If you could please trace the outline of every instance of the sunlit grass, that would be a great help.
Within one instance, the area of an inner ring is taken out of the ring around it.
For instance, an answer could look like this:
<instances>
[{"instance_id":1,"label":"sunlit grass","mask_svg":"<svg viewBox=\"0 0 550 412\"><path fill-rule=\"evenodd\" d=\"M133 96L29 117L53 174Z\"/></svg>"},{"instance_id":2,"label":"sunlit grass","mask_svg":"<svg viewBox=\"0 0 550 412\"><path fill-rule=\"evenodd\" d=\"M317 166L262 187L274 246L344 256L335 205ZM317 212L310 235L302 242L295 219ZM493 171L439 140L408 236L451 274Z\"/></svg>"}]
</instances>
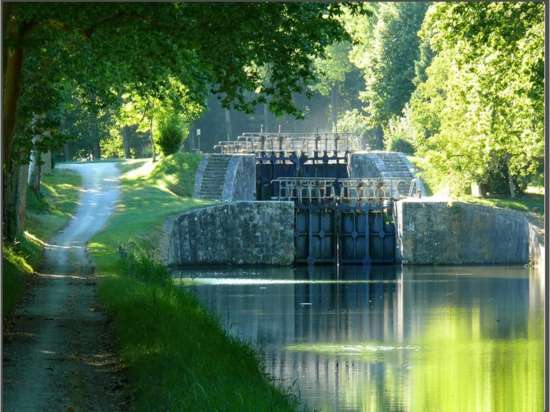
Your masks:
<instances>
[{"instance_id":1,"label":"sunlit grass","mask_svg":"<svg viewBox=\"0 0 550 412\"><path fill-rule=\"evenodd\" d=\"M257 356L250 347L225 333L215 318L204 309L193 296L174 285L166 269L144 258L140 263L130 266L119 260L115 269L117 275L103 277L99 296L114 319L116 333L123 361L128 367L131 386L136 395L134 408L141 411L162 410L225 411L290 411L294 409L293 399L273 386L263 372Z\"/></svg>"},{"instance_id":2,"label":"sunlit grass","mask_svg":"<svg viewBox=\"0 0 550 412\"><path fill-rule=\"evenodd\" d=\"M118 163L117 165L121 170L121 198L116 207L114 215L109 221L108 227L93 238L89 246L97 264L104 269L117 258L116 252L119 245L124 244L130 240L147 244L153 249L158 245L162 227L167 217L183 212L191 208L207 205L207 201L180 196L165 187L164 175L157 171L166 169L163 165L164 161L173 162L174 158L170 157L158 163L154 163L150 160L140 160ZM177 157L181 162L185 162L186 154ZM194 172L186 178L194 181Z\"/></svg>"},{"instance_id":3,"label":"sunlit grass","mask_svg":"<svg viewBox=\"0 0 550 412\"><path fill-rule=\"evenodd\" d=\"M457 199L470 203L478 204L487 206L507 208L544 215L544 189L536 187L529 187L524 194L519 195L515 198L497 197L480 198L467 195L461 196Z\"/></svg>"},{"instance_id":4,"label":"sunlit grass","mask_svg":"<svg viewBox=\"0 0 550 412\"><path fill-rule=\"evenodd\" d=\"M465 194L457 196L450 196L446 187L448 183L448 177L438 172L429 164L427 160L417 156L408 156L409 159L415 166L419 170L419 174L425 185L428 195L433 196L448 196L451 200L455 200L492 207L499 207L534 213L540 215L544 215L544 188L539 182L535 181L532 186L528 186L524 193L517 196L513 199L507 196L492 196L481 198Z\"/></svg>"},{"instance_id":5,"label":"sunlit grass","mask_svg":"<svg viewBox=\"0 0 550 412\"><path fill-rule=\"evenodd\" d=\"M122 172L121 183L121 197L114 214L103 231L96 235L88 244L100 278L99 292L101 301L113 318L118 345L123 362L128 366L131 387L135 393L134 409L145 411L156 410L228 411L285 411L294 409L294 403L291 397L274 387L263 373L257 357L250 347L227 335L218 323L191 295L175 285L166 269L154 261L159 247L161 229L167 218L195 207L206 206L208 202L191 198L195 172L199 159L196 155L178 154L154 164L149 161L122 162L118 164ZM126 251L130 249L128 242L134 242L144 259L120 258L118 251L120 245Z\"/></svg>"},{"instance_id":6,"label":"sunlit grass","mask_svg":"<svg viewBox=\"0 0 550 412\"><path fill-rule=\"evenodd\" d=\"M52 174L43 176L41 187L40 196L28 189L27 197L26 224L27 230L38 238L47 241L68 222L73 215L77 208L81 189L81 176L76 172L64 169L54 169Z\"/></svg>"},{"instance_id":7,"label":"sunlit grass","mask_svg":"<svg viewBox=\"0 0 550 412\"><path fill-rule=\"evenodd\" d=\"M16 245L3 248L2 264L3 268L2 281L3 313L5 317L12 312L16 303L20 298L24 290L25 283L37 268L42 258L44 247L57 231L64 227L73 215L78 205L81 187L81 178L79 174L71 171L55 168L52 174L43 175L40 196L28 189L27 198L25 224L26 229L21 237L17 241Z\"/></svg>"}]
</instances>

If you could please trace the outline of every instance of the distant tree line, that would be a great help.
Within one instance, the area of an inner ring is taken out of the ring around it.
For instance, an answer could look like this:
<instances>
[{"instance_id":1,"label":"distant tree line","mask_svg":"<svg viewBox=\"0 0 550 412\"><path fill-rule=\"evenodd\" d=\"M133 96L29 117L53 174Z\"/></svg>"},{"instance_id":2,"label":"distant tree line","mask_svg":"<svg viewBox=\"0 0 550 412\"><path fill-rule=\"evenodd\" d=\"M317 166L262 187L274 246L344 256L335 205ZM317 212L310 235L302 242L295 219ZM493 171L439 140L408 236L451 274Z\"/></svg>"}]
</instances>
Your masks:
<instances>
[{"instance_id":1,"label":"distant tree line","mask_svg":"<svg viewBox=\"0 0 550 412\"><path fill-rule=\"evenodd\" d=\"M544 164L544 4L540 2L483 2L439 3L398 2L368 4L370 14L356 15L344 12L339 19L350 35L350 40L333 42L314 62L316 79L305 93L293 93L292 98L303 115L303 119L274 115L260 106L249 116L232 110L228 113L213 100L209 100L206 111L190 128L202 128L202 150L209 150L217 140L234 137L243 131L278 130L279 124L284 131L348 131L362 134L366 145L373 149L399 150L416 156L434 186L448 185L452 192L465 193L475 184L484 192L514 196L523 191L531 180L542 177Z\"/></svg>"}]
</instances>

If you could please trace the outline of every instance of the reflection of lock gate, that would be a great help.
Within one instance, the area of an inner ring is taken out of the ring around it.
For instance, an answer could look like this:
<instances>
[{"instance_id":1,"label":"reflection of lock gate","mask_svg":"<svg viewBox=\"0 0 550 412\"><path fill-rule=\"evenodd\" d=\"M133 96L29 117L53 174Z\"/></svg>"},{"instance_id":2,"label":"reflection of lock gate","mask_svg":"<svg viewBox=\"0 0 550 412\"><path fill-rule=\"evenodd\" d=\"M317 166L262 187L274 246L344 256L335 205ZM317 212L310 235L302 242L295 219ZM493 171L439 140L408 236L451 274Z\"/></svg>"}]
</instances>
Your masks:
<instances>
[{"instance_id":1,"label":"reflection of lock gate","mask_svg":"<svg viewBox=\"0 0 550 412\"><path fill-rule=\"evenodd\" d=\"M393 218L393 201L417 195L417 179L385 178L356 179L304 178L280 178L273 181L276 194L273 200L290 200L295 202L295 244L296 262L312 264L327 263L341 263L346 264L395 263L395 226Z\"/></svg>"}]
</instances>

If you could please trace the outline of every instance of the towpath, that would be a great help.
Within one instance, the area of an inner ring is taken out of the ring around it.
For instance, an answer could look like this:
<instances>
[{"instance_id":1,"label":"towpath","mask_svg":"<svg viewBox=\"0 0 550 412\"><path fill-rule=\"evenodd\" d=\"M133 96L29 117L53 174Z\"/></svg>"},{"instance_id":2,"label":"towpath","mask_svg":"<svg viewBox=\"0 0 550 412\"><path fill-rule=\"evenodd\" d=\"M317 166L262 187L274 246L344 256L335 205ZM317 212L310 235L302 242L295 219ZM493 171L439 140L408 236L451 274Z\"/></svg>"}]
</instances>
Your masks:
<instances>
[{"instance_id":1,"label":"towpath","mask_svg":"<svg viewBox=\"0 0 550 412\"><path fill-rule=\"evenodd\" d=\"M84 180L79 204L75 215L65 228L52 239L46 249L44 259L35 283L16 310L14 325L4 337L3 358L3 368L2 411L115 411L125 409L124 378L113 352L112 340L107 319L98 306L96 291L96 279L85 249L86 242L102 228L113 211L119 194L119 168L113 163L90 163L86 164L63 164L58 166L79 172Z\"/></svg>"}]
</instances>

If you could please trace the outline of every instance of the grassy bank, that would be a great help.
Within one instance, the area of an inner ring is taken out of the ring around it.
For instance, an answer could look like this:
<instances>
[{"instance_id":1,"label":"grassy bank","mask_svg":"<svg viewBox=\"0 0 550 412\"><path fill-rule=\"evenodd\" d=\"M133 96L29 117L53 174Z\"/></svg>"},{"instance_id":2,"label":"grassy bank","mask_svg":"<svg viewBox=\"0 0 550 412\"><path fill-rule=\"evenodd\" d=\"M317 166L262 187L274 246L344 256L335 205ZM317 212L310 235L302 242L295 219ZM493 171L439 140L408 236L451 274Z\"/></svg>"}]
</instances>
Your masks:
<instances>
[{"instance_id":1,"label":"grassy bank","mask_svg":"<svg viewBox=\"0 0 550 412\"><path fill-rule=\"evenodd\" d=\"M514 198L503 196L489 196L481 198L465 194L451 196L452 200L462 201L486 206L506 208L543 215L544 213L544 182L540 179L532 181L533 185L527 187L524 193L518 195ZM419 171L419 174L424 184L429 195L437 195L447 191L443 189L447 186L446 176L442 175L429 165L426 160L419 157L409 156L409 159Z\"/></svg>"},{"instance_id":2,"label":"grassy bank","mask_svg":"<svg viewBox=\"0 0 550 412\"><path fill-rule=\"evenodd\" d=\"M293 409L292 399L274 387L262 372L257 358L252 349L226 334L215 319L199 305L193 296L177 288L172 282L166 269L151 259L151 251L158 242L158 232L166 217L206 203L190 198L194 174L199 161L196 156L180 154L176 157L170 157L154 167L148 162L120 163L124 173L121 180L121 198L115 214L104 231L98 234L89 245L100 276L100 300L113 318L117 342L123 362L127 365L131 387L135 392L135 409L144 411L155 410L230 411L284 411ZM129 254L122 259L117 252L121 244ZM128 241L137 246L128 247Z\"/></svg>"},{"instance_id":3,"label":"grassy bank","mask_svg":"<svg viewBox=\"0 0 550 412\"><path fill-rule=\"evenodd\" d=\"M77 207L80 193L81 179L79 174L71 171L56 169L51 174L43 176L40 196L29 190L27 194L27 200L25 232L17 241L15 245L3 246L2 267L2 310L5 317L10 315L24 291L26 283L41 261L45 243L69 221Z\"/></svg>"},{"instance_id":4,"label":"grassy bank","mask_svg":"<svg viewBox=\"0 0 550 412\"><path fill-rule=\"evenodd\" d=\"M487 206L507 208L518 210L520 211L534 213L543 216L544 214L544 188L532 187L528 187L524 193L514 198L498 197L479 198L467 195L458 196L458 200Z\"/></svg>"}]
</instances>

